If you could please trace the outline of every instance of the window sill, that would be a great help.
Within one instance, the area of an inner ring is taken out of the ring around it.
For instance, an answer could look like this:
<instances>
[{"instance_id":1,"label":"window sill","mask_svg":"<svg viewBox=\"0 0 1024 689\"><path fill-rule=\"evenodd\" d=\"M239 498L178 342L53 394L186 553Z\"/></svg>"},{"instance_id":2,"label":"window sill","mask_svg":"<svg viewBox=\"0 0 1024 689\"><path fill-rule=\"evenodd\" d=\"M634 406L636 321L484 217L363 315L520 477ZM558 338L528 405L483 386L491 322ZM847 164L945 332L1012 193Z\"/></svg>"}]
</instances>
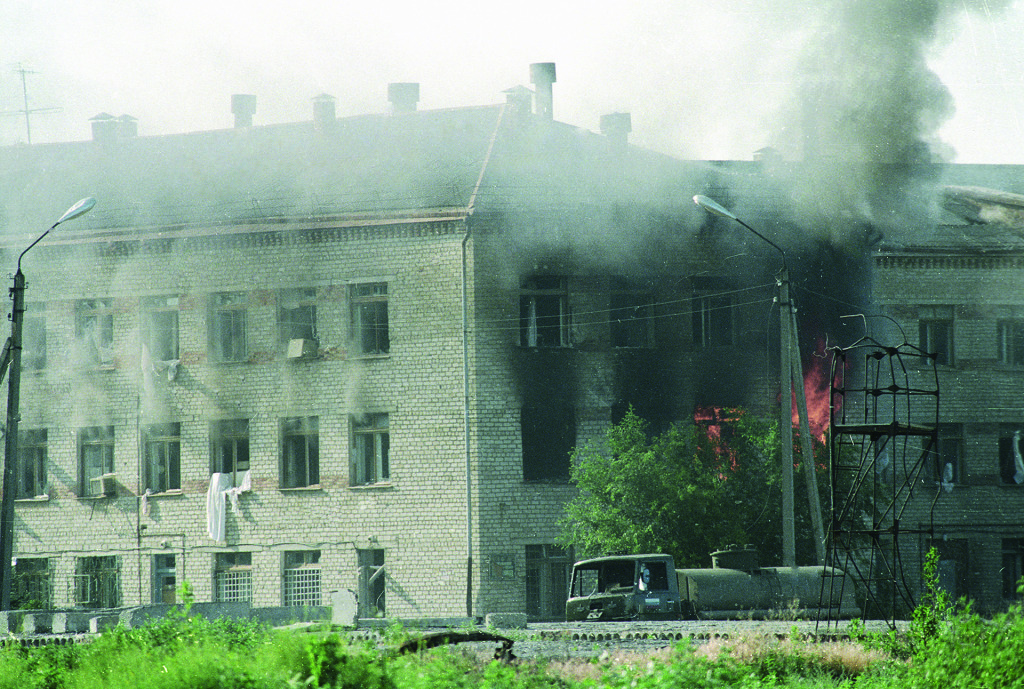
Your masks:
<instances>
[{"instance_id":1,"label":"window sill","mask_svg":"<svg viewBox=\"0 0 1024 689\"><path fill-rule=\"evenodd\" d=\"M115 495L101 494L99 495L79 495L78 498L79 500L90 501L95 501L113 499L116 497Z\"/></svg>"},{"instance_id":2,"label":"window sill","mask_svg":"<svg viewBox=\"0 0 1024 689\"><path fill-rule=\"evenodd\" d=\"M347 486L351 490L359 491L374 490L390 490L395 488L395 485L390 481L383 482L362 484Z\"/></svg>"},{"instance_id":3,"label":"window sill","mask_svg":"<svg viewBox=\"0 0 1024 689\"><path fill-rule=\"evenodd\" d=\"M155 492L148 492L148 498L180 497L184 495L182 489L172 489L167 491ZM138 496L141 497L146 494L145 493Z\"/></svg>"},{"instance_id":4,"label":"window sill","mask_svg":"<svg viewBox=\"0 0 1024 689\"><path fill-rule=\"evenodd\" d=\"M15 499L15 503L46 503L50 501L51 497L47 494L43 494L32 497L20 497Z\"/></svg>"},{"instance_id":5,"label":"window sill","mask_svg":"<svg viewBox=\"0 0 1024 689\"><path fill-rule=\"evenodd\" d=\"M320 484L315 484L308 486L286 487L279 487L278 491L285 492L313 492L322 491L323 489Z\"/></svg>"},{"instance_id":6,"label":"window sill","mask_svg":"<svg viewBox=\"0 0 1024 689\"><path fill-rule=\"evenodd\" d=\"M356 353L351 356L352 359L368 360L379 359L386 359L390 358L390 351L385 353Z\"/></svg>"}]
</instances>

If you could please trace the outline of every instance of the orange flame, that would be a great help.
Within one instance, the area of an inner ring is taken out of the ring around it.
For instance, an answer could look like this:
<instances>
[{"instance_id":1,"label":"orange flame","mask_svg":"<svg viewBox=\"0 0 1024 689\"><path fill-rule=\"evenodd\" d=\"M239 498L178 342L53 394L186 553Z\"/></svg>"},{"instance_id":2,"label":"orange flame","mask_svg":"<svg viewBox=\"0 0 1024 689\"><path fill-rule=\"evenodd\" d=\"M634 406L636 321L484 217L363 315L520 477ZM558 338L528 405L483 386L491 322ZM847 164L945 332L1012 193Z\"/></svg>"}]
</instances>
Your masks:
<instances>
[{"instance_id":1,"label":"orange flame","mask_svg":"<svg viewBox=\"0 0 1024 689\"><path fill-rule=\"evenodd\" d=\"M808 423L811 434L819 440L824 443L830 422L830 396L829 365L824 350L824 344L820 340L808 368L804 373L804 391L807 403ZM794 391L792 403L792 423L798 427L799 419L796 398Z\"/></svg>"}]
</instances>

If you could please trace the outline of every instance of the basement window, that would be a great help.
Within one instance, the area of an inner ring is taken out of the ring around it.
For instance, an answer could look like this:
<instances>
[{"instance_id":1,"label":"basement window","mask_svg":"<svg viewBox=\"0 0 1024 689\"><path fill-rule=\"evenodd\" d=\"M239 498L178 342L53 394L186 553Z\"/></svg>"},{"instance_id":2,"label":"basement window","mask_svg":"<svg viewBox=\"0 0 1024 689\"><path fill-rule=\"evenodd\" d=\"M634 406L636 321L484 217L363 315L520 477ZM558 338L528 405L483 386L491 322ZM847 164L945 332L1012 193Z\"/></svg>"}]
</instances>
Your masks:
<instances>
[{"instance_id":1,"label":"basement window","mask_svg":"<svg viewBox=\"0 0 1024 689\"><path fill-rule=\"evenodd\" d=\"M390 346L388 302L388 283L365 283L350 285L350 292L352 339L358 353L371 355L388 353Z\"/></svg>"},{"instance_id":2,"label":"basement window","mask_svg":"<svg viewBox=\"0 0 1024 689\"><path fill-rule=\"evenodd\" d=\"M924 352L936 355L935 364L951 366L954 362L954 319L952 306L931 306L919 308L919 346Z\"/></svg>"},{"instance_id":3,"label":"basement window","mask_svg":"<svg viewBox=\"0 0 1024 689\"><path fill-rule=\"evenodd\" d=\"M237 292L226 292L211 295L209 336L210 340L210 351L212 359L219 362L233 362L244 361L247 356L246 329L247 315L247 294Z\"/></svg>"},{"instance_id":4,"label":"basement window","mask_svg":"<svg viewBox=\"0 0 1024 689\"><path fill-rule=\"evenodd\" d=\"M84 348L87 359L95 366L108 366L114 364L113 349L113 300L109 298L79 300L76 304L76 336Z\"/></svg>"},{"instance_id":5,"label":"basement window","mask_svg":"<svg viewBox=\"0 0 1024 689\"><path fill-rule=\"evenodd\" d=\"M570 456L576 441L576 430L574 409L566 405L553 404L542 406L524 406L521 412L521 427L523 478L525 482L566 482L570 475Z\"/></svg>"},{"instance_id":6,"label":"basement window","mask_svg":"<svg viewBox=\"0 0 1024 689\"><path fill-rule=\"evenodd\" d=\"M567 281L564 277L552 276L533 276L524 280L520 292L520 346L538 348L569 347L569 326Z\"/></svg>"}]
</instances>

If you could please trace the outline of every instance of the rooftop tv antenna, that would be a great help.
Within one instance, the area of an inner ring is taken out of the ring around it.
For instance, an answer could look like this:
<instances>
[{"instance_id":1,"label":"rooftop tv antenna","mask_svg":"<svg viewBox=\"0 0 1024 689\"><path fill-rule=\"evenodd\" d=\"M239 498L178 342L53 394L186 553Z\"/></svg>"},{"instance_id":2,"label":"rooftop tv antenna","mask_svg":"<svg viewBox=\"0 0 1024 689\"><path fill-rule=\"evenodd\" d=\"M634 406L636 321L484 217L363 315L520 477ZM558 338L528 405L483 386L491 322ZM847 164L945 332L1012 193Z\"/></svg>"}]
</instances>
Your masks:
<instances>
[{"instance_id":1,"label":"rooftop tv antenna","mask_svg":"<svg viewBox=\"0 0 1024 689\"><path fill-rule=\"evenodd\" d=\"M22 88L23 103L23 107L17 110L0 112L0 114L7 116L16 115L23 115L25 120L26 136L26 141L30 146L32 142L31 135L31 115L38 114L60 112L62 108L30 108L27 92L27 74L35 74L38 72L26 68L23 64L19 63L13 70L20 75Z\"/></svg>"}]
</instances>

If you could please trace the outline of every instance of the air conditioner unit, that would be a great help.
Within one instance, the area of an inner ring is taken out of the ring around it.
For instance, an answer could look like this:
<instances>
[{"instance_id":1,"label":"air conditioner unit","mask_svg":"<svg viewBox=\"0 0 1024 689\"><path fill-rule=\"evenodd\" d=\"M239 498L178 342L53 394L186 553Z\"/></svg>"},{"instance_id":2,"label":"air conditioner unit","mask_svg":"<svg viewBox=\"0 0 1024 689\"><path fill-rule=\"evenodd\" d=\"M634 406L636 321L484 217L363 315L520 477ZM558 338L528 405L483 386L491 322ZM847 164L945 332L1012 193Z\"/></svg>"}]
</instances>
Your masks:
<instances>
[{"instance_id":1,"label":"air conditioner unit","mask_svg":"<svg viewBox=\"0 0 1024 689\"><path fill-rule=\"evenodd\" d=\"M318 350L318 344L316 340L308 339L291 339L288 344L287 351L287 358L292 359L306 359L315 357Z\"/></svg>"},{"instance_id":2,"label":"air conditioner unit","mask_svg":"<svg viewBox=\"0 0 1024 689\"><path fill-rule=\"evenodd\" d=\"M116 475L112 473L108 473L90 479L90 496L95 497L112 496L116 495Z\"/></svg>"}]
</instances>

